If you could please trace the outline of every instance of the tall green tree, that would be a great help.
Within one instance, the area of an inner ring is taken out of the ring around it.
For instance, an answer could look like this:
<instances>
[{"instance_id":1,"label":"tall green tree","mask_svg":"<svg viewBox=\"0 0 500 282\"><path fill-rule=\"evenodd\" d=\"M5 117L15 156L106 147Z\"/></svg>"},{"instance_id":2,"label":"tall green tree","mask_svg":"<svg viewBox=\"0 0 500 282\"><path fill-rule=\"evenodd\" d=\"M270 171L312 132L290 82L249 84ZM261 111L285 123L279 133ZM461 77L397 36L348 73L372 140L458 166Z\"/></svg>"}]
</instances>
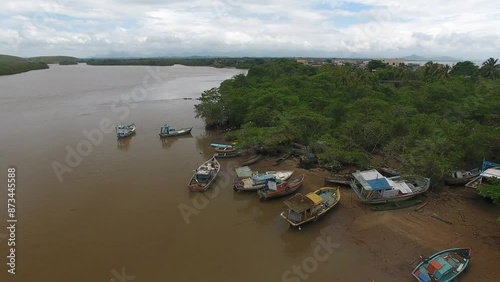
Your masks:
<instances>
[{"instance_id":1,"label":"tall green tree","mask_svg":"<svg viewBox=\"0 0 500 282\"><path fill-rule=\"evenodd\" d=\"M500 64L497 63L499 59L495 59L491 57L489 59L484 62L483 63L481 69L481 74L485 77L493 79L497 79L499 77L500 69Z\"/></svg>"}]
</instances>

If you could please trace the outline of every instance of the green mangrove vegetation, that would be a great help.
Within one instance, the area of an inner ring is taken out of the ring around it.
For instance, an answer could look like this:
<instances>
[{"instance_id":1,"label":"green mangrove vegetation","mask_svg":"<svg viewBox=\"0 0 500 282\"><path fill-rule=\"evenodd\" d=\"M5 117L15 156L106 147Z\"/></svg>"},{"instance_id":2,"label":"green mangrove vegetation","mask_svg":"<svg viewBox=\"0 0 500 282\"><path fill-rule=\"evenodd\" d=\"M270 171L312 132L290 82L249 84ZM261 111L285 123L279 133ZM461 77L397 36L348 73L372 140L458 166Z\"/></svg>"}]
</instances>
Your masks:
<instances>
[{"instance_id":1,"label":"green mangrove vegetation","mask_svg":"<svg viewBox=\"0 0 500 282\"><path fill-rule=\"evenodd\" d=\"M46 69L50 67L47 64L42 62L35 62L22 58L14 56L4 55L0 55L0 75L8 75L26 72L31 70Z\"/></svg>"},{"instance_id":2,"label":"green mangrove vegetation","mask_svg":"<svg viewBox=\"0 0 500 282\"><path fill-rule=\"evenodd\" d=\"M188 66L209 66L218 68L231 67L246 69L250 68L252 65L262 63L271 59L253 58L212 58L194 57L186 58L180 57L178 58L170 57L164 58L114 58L92 59L85 60L88 65L137 65L160 66L171 66L178 64Z\"/></svg>"},{"instance_id":3,"label":"green mangrove vegetation","mask_svg":"<svg viewBox=\"0 0 500 282\"><path fill-rule=\"evenodd\" d=\"M35 62L40 62L48 64L73 65L76 65L81 60L75 57L65 56L39 56L37 57L30 57L29 60Z\"/></svg>"},{"instance_id":4,"label":"green mangrove vegetation","mask_svg":"<svg viewBox=\"0 0 500 282\"><path fill-rule=\"evenodd\" d=\"M207 128L235 129L225 135L230 140L237 140L239 145L247 148L276 147L294 143L304 144L324 164L330 167L355 166L360 169L369 167L374 157L383 157L385 161L397 162L404 173L423 175L432 178L434 184L439 183L450 171L481 166L483 158L497 162L500 155L500 93L499 66L494 58L489 58L480 68L469 62L458 63L454 68L429 62L416 70L408 67L390 67L374 62L366 69L327 64L317 67L307 66L288 59L275 59L254 63L249 69L247 75L238 75L222 83L219 87L205 91L201 96L201 103L195 106L197 117L204 118Z\"/></svg>"}]
</instances>

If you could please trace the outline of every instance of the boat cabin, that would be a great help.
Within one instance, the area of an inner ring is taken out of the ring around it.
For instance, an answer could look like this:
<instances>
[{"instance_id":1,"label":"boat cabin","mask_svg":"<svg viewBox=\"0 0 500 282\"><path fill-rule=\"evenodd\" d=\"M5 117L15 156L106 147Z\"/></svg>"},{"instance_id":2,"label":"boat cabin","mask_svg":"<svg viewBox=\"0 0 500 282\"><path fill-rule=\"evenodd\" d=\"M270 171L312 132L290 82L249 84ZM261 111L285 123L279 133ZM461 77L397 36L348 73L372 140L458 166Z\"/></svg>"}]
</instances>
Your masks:
<instances>
[{"instance_id":1,"label":"boat cabin","mask_svg":"<svg viewBox=\"0 0 500 282\"><path fill-rule=\"evenodd\" d=\"M207 181L211 177L215 167L211 162L207 163L207 164L200 166L196 172L196 180L201 181Z\"/></svg>"},{"instance_id":2,"label":"boat cabin","mask_svg":"<svg viewBox=\"0 0 500 282\"><path fill-rule=\"evenodd\" d=\"M361 198L366 200L382 198L393 198L399 196L407 195L413 193L412 184L404 181L397 181L398 177L393 177L387 178L374 169L370 170L353 172L354 179L351 186L353 187L355 191Z\"/></svg>"},{"instance_id":3,"label":"boat cabin","mask_svg":"<svg viewBox=\"0 0 500 282\"><path fill-rule=\"evenodd\" d=\"M323 198L315 193L312 192L305 195L298 193L284 202L288 209L285 213L288 219L293 222L301 222L307 219L316 215L323 207Z\"/></svg>"},{"instance_id":4,"label":"boat cabin","mask_svg":"<svg viewBox=\"0 0 500 282\"><path fill-rule=\"evenodd\" d=\"M120 124L116 126L116 130L117 136L123 136L129 133L130 131L130 129L128 125L122 124Z\"/></svg>"},{"instance_id":5,"label":"boat cabin","mask_svg":"<svg viewBox=\"0 0 500 282\"><path fill-rule=\"evenodd\" d=\"M173 133L171 132L176 132L176 130L168 124L163 124L160 128L160 132L161 134L165 134L167 135Z\"/></svg>"}]
</instances>

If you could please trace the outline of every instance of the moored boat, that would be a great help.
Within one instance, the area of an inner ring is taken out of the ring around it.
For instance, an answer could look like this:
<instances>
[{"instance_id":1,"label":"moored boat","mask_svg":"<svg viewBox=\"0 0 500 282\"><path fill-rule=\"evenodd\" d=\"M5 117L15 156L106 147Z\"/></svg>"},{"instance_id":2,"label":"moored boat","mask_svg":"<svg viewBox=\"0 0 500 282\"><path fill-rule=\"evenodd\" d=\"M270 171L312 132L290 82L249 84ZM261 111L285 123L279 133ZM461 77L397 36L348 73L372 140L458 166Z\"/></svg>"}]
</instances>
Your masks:
<instances>
[{"instance_id":1,"label":"moored boat","mask_svg":"<svg viewBox=\"0 0 500 282\"><path fill-rule=\"evenodd\" d=\"M192 127L186 128L184 128L177 130L169 125L170 124L164 124L160 127L160 131L159 136L162 137L172 137L186 135L191 133Z\"/></svg>"},{"instance_id":2,"label":"moored boat","mask_svg":"<svg viewBox=\"0 0 500 282\"><path fill-rule=\"evenodd\" d=\"M278 181L284 181L290 178L294 171L268 171L264 174L256 174L251 177L242 179L238 179L234 181L234 190L239 192L242 191L255 191L264 188L266 185L266 181L269 180L274 179Z\"/></svg>"},{"instance_id":3,"label":"moored boat","mask_svg":"<svg viewBox=\"0 0 500 282\"><path fill-rule=\"evenodd\" d=\"M235 146L226 144L211 143L210 145L215 148L232 148Z\"/></svg>"},{"instance_id":4,"label":"moored boat","mask_svg":"<svg viewBox=\"0 0 500 282\"><path fill-rule=\"evenodd\" d=\"M262 155L257 155L253 156L246 160L240 165L242 166L247 166L255 163L261 159L262 157Z\"/></svg>"},{"instance_id":5,"label":"moored boat","mask_svg":"<svg viewBox=\"0 0 500 282\"><path fill-rule=\"evenodd\" d=\"M136 130L136 127L134 123L128 125L124 124L120 124L116 126L116 130L117 138L124 138L130 136L134 134Z\"/></svg>"},{"instance_id":6,"label":"moored boat","mask_svg":"<svg viewBox=\"0 0 500 282\"><path fill-rule=\"evenodd\" d=\"M378 211L384 211L389 210L400 209L409 207L414 206L421 203L423 201L419 200L414 200L410 199L410 200L394 202L386 203L387 204L374 205L371 210Z\"/></svg>"},{"instance_id":7,"label":"moored boat","mask_svg":"<svg viewBox=\"0 0 500 282\"><path fill-rule=\"evenodd\" d=\"M412 272L413 276L420 282L448 282L454 279L466 269L470 261L472 249L468 248L453 248L451 249L447 249L436 253L427 258L422 258L422 260Z\"/></svg>"},{"instance_id":8,"label":"moored boat","mask_svg":"<svg viewBox=\"0 0 500 282\"><path fill-rule=\"evenodd\" d=\"M188 187L190 191L195 192L200 192L205 191L212 185L218 174L220 170L220 164L215 157L211 158L198 167L188 183Z\"/></svg>"},{"instance_id":9,"label":"moored boat","mask_svg":"<svg viewBox=\"0 0 500 282\"><path fill-rule=\"evenodd\" d=\"M260 200L265 200L269 198L281 197L293 193L298 190L301 186L305 177L305 173L298 176L288 181L282 181L278 180L276 181L272 180L268 180L264 188L257 191L258 197L259 195Z\"/></svg>"},{"instance_id":10,"label":"moored boat","mask_svg":"<svg viewBox=\"0 0 500 282\"><path fill-rule=\"evenodd\" d=\"M340 189L332 187L324 187L305 195L298 193L288 199L284 202L287 207L285 211L281 213L281 217L283 218L293 227L299 226L308 222L315 221L340 202Z\"/></svg>"},{"instance_id":11,"label":"moored boat","mask_svg":"<svg viewBox=\"0 0 500 282\"><path fill-rule=\"evenodd\" d=\"M445 183L446 183L450 185L464 185L470 181L474 178L480 175L481 172L479 168L477 168L470 170L466 171L466 170L455 171L453 172L444 179Z\"/></svg>"},{"instance_id":12,"label":"moored boat","mask_svg":"<svg viewBox=\"0 0 500 282\"><path fill-rule=\"evenodd\" d=\"M233 151L235 152L222 152L214 154L215 157L218 158L226 158L237 157L241 155L241 152L237 151Z\"/></svg>"},{"instance_id":13,"label":"moored boat","mask_svg":"<svg viewBox=\"0 0 500 282\"><path fill-rule=\"evenodd\" d=\"M386 176L392 177L393 176L399 176L401 174L400 171L393 168L387 167L383 167L379 169L381 173L382 174Z\"/></svg>"},{"instance_id":14,"label":"moored boat","mask_svg":"<svg viewBox=\"0 0 500 282\"><path fill-rule=\"evenodd\" d=\"M352 178L352 175L346 174L336 174L328 177L325 177L325 183L330 184L342 185L346 185L349 186L351 182Z\"/></svg>"},{"instance_id":15,"label":"moored boat","mask_svg":"<svg viewBox=\"0 0 500 282\"><path fill-rule=\"evenodd\" d=\"M233 147L231 148L223 148L215 147L214 149L215 151L220 153L229 152L234 152L238 151L238 149Z\"/></svg>"},{"instance_id":16,"label":"moored boat","mask_svg":"<svg viewBox=\"0 0 500 282\"><path fill-rule=\"evenodd\" d=\"M399 176L389 177L385 177L376 170L372 169L370 170L362 171L358 171L352 174L354 179L351 182L351 187L359 198L363 203L374 204L386 203L407 200L428 190L430 186L430 179L428 178L417 176L404 177Z\"/></svg>"}]
</instances>

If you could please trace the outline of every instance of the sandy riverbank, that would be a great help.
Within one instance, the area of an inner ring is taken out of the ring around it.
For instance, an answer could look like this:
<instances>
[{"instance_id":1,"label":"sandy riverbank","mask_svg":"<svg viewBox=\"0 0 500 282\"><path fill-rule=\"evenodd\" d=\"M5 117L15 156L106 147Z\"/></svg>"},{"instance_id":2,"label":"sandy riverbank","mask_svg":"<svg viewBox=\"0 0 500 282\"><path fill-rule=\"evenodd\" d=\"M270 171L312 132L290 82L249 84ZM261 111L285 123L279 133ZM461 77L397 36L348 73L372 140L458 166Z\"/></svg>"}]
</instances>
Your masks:
<instances>
[{"instance_id":1,"label":"sandy riverbank","mask_svg":"<svg viewBox=\"0 0 500 282\"><path fill-rule=\"evenodd\" d=\"M429 204L417 212L414 207L397 210L376 212L371 210L370 206L362 204L352 190L348 186L340 187L342 195L340 205L324 217L330 225L336 225L337 234L330 234L337 240L355 244L363 255L363 261L370 261L373 268L377 269L394 277L394 281L416 281L410 274L417 262L419 255L428 256L440 250L455 247L471 247L473 250L471 263L468 269L459 277L461 281L500 281L500 271L498 267L500 260L500 223L496 220L500 215L500 208L485 200L474 190L462 187L444 187L438 191L429 191L418 198ZM324 179L330 172L320 169L305 170L298 168L298 162L290 158L277 166L273 166L274 159L264 159L251 166L253 170L261 171L283 169L295 169L295 174L306 173L306 178L300 192L305 193L325 186ZM451 223L451 225L430 217L434 213Z\"/></svg>"}]
</instances>

